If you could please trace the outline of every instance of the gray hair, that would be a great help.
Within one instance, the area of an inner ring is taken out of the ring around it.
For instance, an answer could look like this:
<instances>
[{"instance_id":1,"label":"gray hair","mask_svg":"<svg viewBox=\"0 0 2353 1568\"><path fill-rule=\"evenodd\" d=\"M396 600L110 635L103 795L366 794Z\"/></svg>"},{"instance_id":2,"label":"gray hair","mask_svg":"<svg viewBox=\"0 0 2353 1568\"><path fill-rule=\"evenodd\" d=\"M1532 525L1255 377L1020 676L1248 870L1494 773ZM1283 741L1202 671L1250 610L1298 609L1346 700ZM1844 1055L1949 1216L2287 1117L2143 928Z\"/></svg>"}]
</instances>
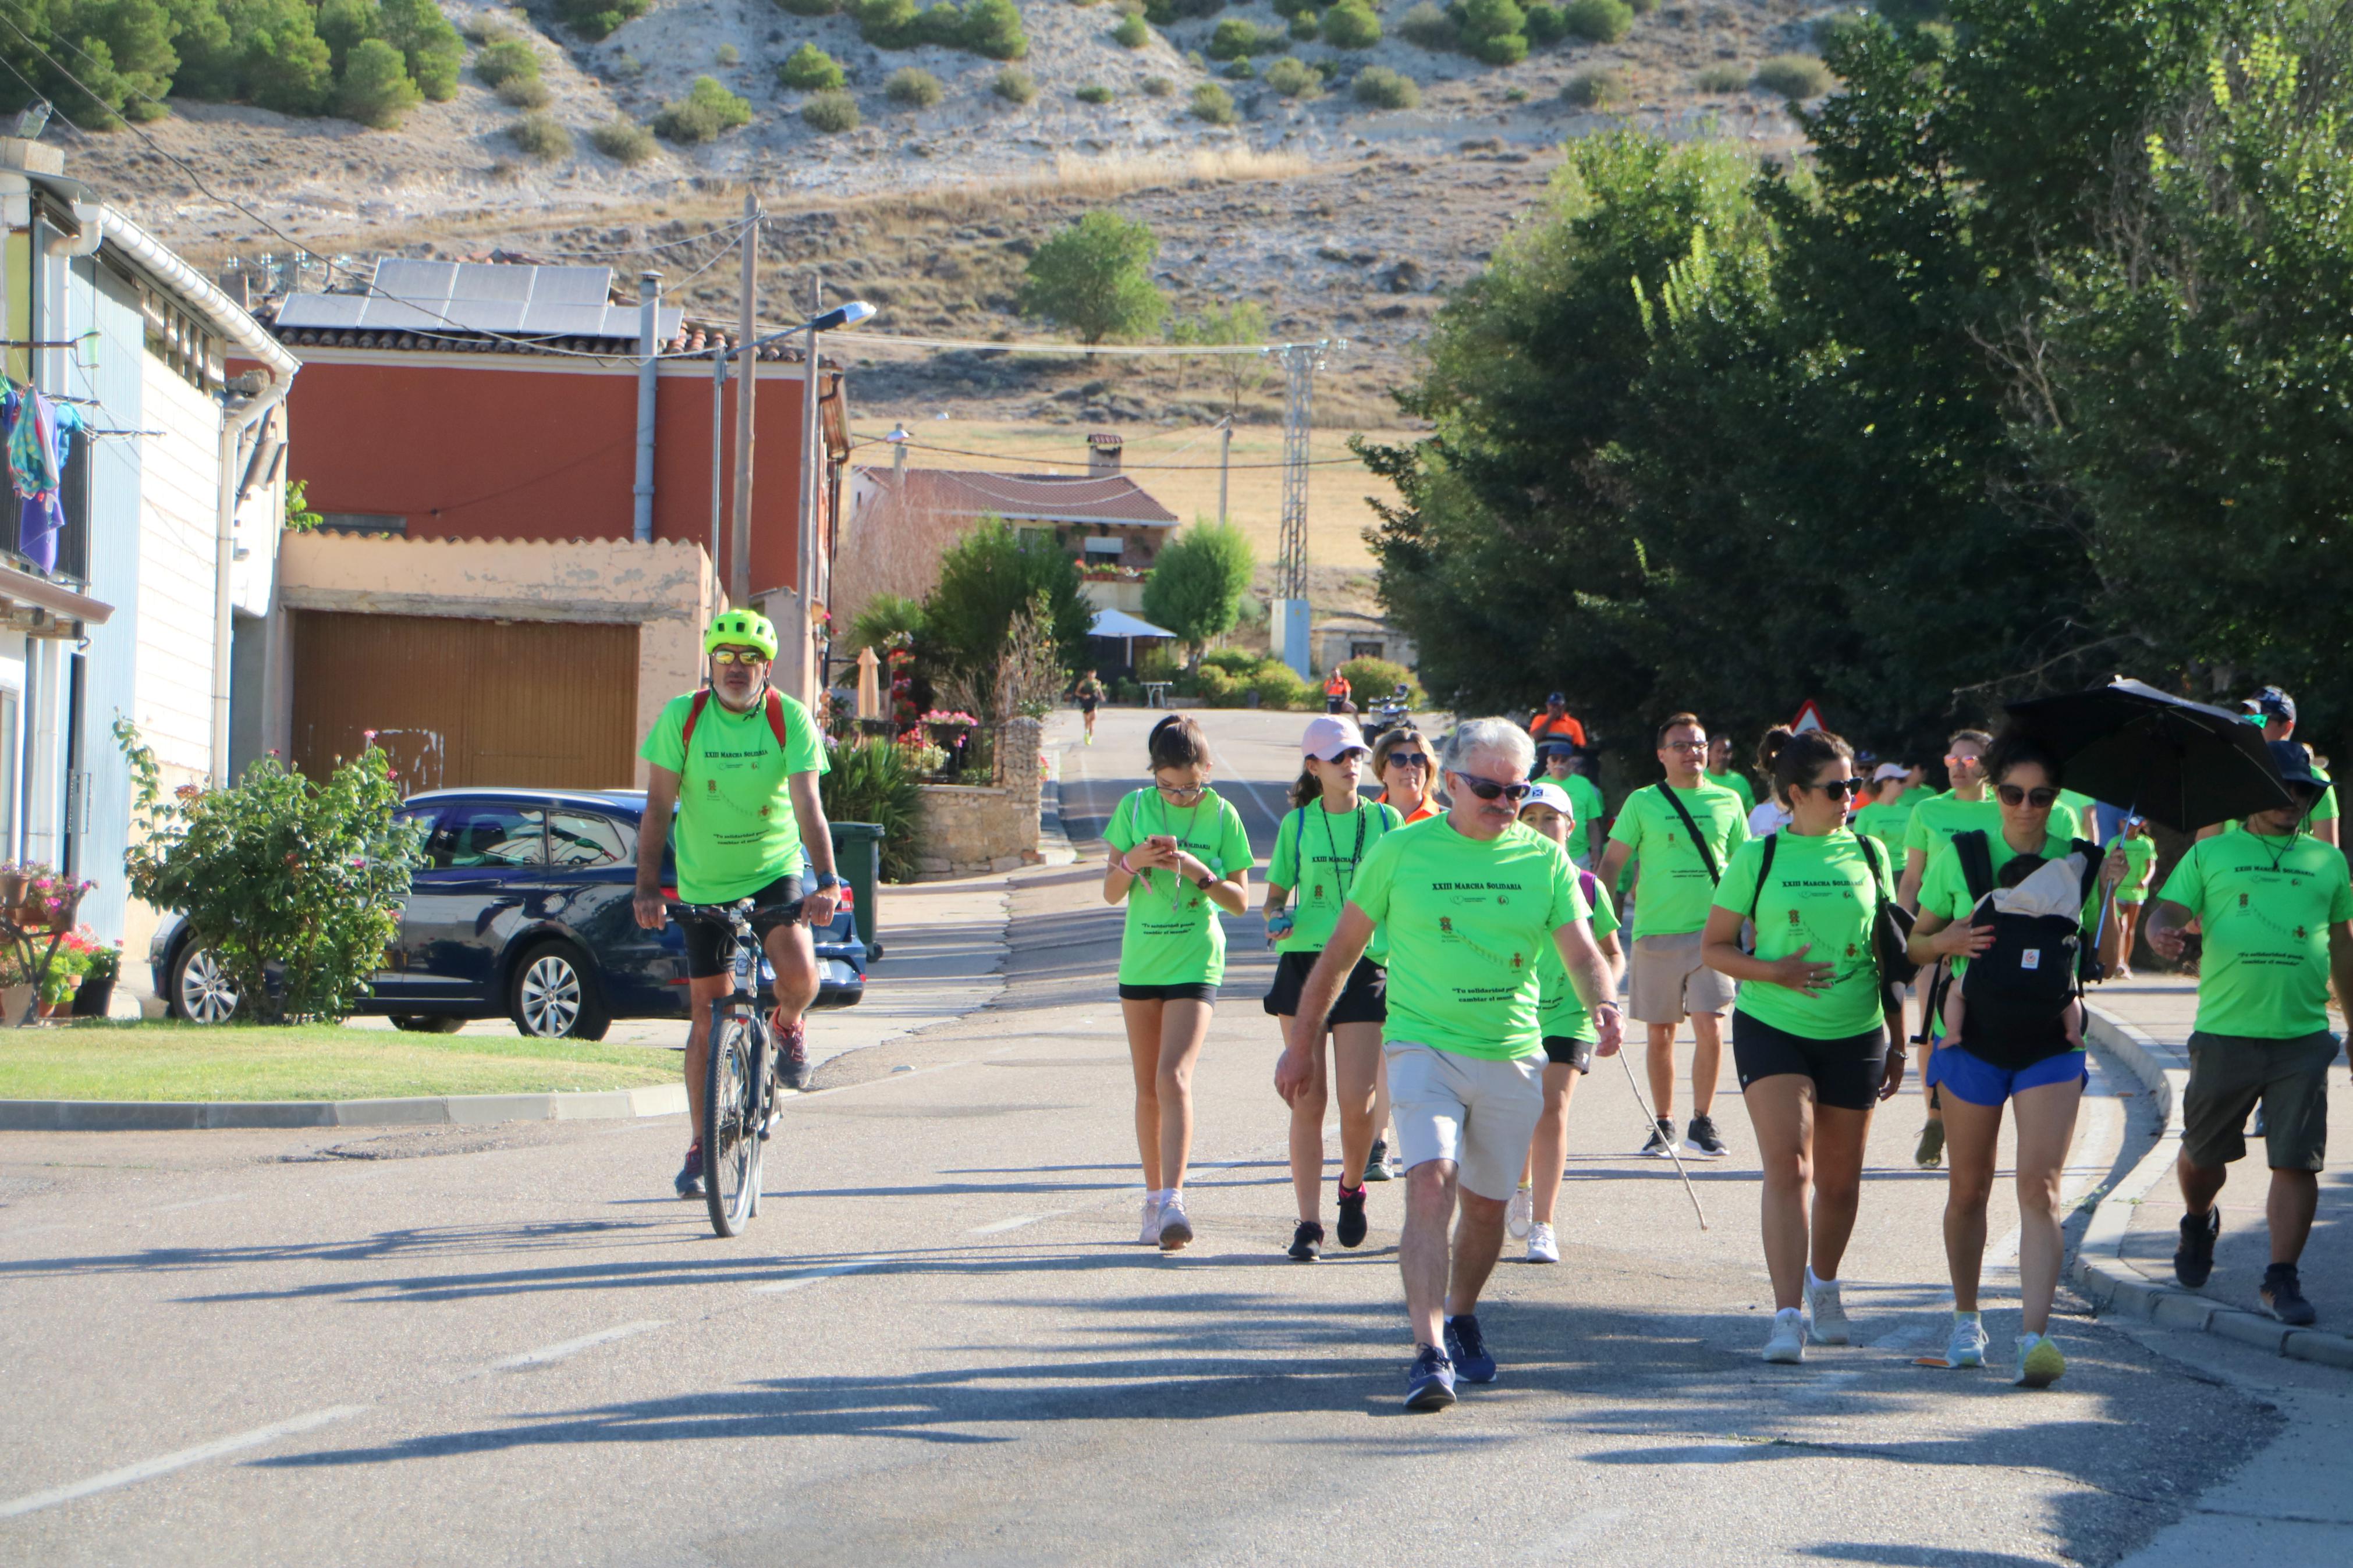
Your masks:
<instances>
[{"instance_id":1,"label":"gray hair","mask_svg":"<svg viewBox=\"0 0 2353 1568\"><path fill-rule=\"evenodd\" d=\"M1508 762L1514 774L1525 775L1535 765L1535 744L1527 730L1504 718L1483 718L1464 721L1457 727L1448 740L1442 765L1456 772L1465 771L1473 755L1485 754Z\"/></svg>"}]
</instances>

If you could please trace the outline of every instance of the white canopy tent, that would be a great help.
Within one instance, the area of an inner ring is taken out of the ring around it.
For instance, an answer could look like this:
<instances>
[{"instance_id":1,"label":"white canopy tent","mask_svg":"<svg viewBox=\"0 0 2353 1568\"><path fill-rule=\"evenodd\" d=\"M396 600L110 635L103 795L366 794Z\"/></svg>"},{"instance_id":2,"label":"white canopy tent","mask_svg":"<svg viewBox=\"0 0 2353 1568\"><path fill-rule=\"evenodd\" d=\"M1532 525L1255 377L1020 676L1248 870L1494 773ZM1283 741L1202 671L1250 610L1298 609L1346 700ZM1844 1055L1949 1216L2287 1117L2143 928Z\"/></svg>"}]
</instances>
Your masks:
<instances>
[{"instance_id":1,"label":"white canopy tent","mask_svg":"<svg viewBox=\"0 0 2353 1568\"><path fill-rule=\"evenodd\" d=\"M1091 626L1090 637L1123 639L1124 646L1123 662L1132 670L1135 664L1134 642L1140 638L1173 639L1176 635L1119 609L1104 609L1097 613Z\"/></svg>"}]
</instances>

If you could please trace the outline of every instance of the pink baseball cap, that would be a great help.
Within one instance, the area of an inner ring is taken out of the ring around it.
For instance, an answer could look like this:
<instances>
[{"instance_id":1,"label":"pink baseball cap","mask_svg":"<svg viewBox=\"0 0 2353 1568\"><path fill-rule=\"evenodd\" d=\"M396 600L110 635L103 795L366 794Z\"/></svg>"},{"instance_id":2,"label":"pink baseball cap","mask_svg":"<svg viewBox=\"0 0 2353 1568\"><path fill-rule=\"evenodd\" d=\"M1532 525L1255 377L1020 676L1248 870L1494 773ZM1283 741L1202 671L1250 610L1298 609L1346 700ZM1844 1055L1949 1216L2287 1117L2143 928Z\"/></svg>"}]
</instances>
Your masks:
<instances>
[{"instance_id":1,"label":"pink baseball cap","mask_svg":"<svg viewBox=\"0 0 2353 1568\"><path fill-rule=\"evenodd\" d=\"M1306 729L1302 744L1303 756L1334 762L1350 751L1370 753L1357 722L1347 716L1326 714L1313 718Z\"/></svg>"}]
</instances>

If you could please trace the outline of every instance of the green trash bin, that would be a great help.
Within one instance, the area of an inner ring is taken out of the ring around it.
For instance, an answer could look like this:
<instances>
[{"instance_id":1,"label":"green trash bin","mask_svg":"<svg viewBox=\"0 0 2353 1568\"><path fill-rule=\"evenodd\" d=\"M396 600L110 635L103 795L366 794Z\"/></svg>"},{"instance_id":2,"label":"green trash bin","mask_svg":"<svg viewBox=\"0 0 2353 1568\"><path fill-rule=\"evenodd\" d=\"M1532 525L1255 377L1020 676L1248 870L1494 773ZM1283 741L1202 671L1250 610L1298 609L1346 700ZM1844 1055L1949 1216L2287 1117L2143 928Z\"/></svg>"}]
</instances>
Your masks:
<instances>
[{"instance_id":1,"label":"green trash bin","mask_svg":"<svg viewBox=\"0 0 2353 1568\"><path fill-rule=\"evenodd\" d=\"M877 824L836 821L829 824L837 873L851 889L854 923L858 936L868 950L870 963L880 959L883 951L878 940L878 897L880 856L884 829Z\"/></svg>"}]
</instances>

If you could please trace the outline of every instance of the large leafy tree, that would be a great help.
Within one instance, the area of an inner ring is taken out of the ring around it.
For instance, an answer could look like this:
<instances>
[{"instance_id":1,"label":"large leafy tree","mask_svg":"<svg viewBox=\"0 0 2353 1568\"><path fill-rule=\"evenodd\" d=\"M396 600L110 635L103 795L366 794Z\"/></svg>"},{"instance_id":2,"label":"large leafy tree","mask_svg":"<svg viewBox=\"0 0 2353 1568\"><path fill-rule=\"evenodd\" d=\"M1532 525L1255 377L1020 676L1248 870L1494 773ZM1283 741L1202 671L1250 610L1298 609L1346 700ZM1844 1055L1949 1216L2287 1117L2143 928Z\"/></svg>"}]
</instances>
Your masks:
<instances>
[{"instance_id":1,"label":"large leafy tree","mask_svg":"<svg viewBox=\"0 0 2353 1568\"><path fill-rule=\"evenodd\" d=\"M1156 330L1166 314L1166 302L1148 273L1159 243L1148 225L1102 209L1085 215L1072 226L1041 243L1029 259L1018 303L1023 314L1060 324L1091 345L1109 339L1142 337Z\"/></svg>"},{"instance_id":2,"label":"large leafy tree","mask_svg":"<svg viewBox=\"0 0 2353 1568\"><path fill-rule=\"evenodd\" d=\"M994 671L1014 616L1043 594L1057 648L1064 664L1075 666L1082 658L1092 616L1082 595L1076 564L1047 536L1019 534L1001 518L987 515L943 553L939 579L922 606L921 648L940 666L987 675Z\"/></svg>"},{"instance_id":3,"label":"large leafy tree","mask_svg":"<svg viewBox=\"0 0 2353 1568\"><path fill-rule=\"evenodd\" d=\"M1202 520L1177 536L1161 551L1144 585L1143 608L1145 618L1173 633L1197 653L1210 639L1232 629L1256 566L1255 556L1246 535L1235 524Z\"/></svg>"}]
</instances>

